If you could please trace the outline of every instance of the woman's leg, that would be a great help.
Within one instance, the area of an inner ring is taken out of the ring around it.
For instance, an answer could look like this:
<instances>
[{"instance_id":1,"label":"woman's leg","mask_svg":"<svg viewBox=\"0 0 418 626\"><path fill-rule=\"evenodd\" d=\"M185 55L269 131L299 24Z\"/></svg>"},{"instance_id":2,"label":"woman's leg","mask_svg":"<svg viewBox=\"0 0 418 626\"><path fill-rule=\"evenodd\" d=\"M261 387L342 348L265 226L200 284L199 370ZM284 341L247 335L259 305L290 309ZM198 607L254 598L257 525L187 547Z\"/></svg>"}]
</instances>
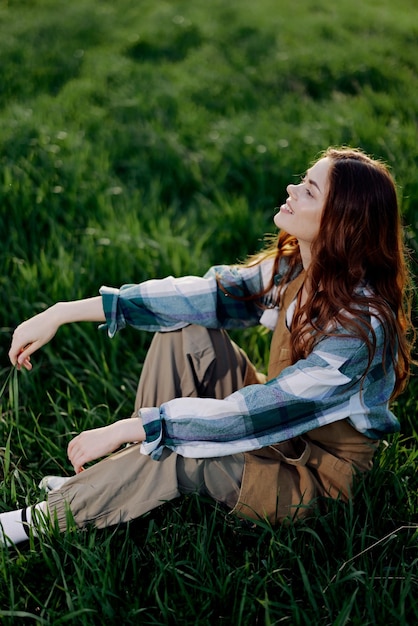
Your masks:
<instances>
[{"instance_id":1,"label":"woman's leg","mask_svg":"<svg viewBox=\"0 0 418 626\"><path fill-rule=\"evenodd\" d=\"M193 325L189 325L183 329L167 333L157 333L153 339L145 361L136 396L134 417L141 407L156 406L177 397L206 397L221 399L246 385L265 382L266 378L263 374L258 373L243 350L232 341L224 330L210 329ZM243 466L243 455L239 454L226 457L206 459L190 459L182 457L177 458L178 489L182 493L197 492L208 495L232 509L235 505L239 495Z\"/></svg>"},{"instance_id":2,"label":"woman's leg","mask_svg":"<svg viewBox=\"0 0 418 626\"><path fill-rule=\"evenodd\" d=\"M102 528L130 521L157 507L186 493L196 493L208 495L232 509L237 501L243 468L242 455L235 455L217 459L186 459L168 450L164 451L160 460L156 461L140 453L140 446L136 444L108 457L68 480L64 486L48 495L48 509L51 516L56 519L61 530L66 529L67 509L69 508L77 526L81 528L89 524Z\"/></svg>"},{"instance_id":3,"label":"woman's leg","mask_svg":"<svg viewBox=\"0 0 418 626\"><path fill-rule=\"evenodd\" d=\"M215 459L186 459L166 450L160 460L156 461L140 453L139 446L133 445L97 463L81 473L71 478L61 487L51 492L48 499L48 513L57 518L60 529L65 529L68 507L79 527L92 523L99 528L134 519L166 501L174 499L182 493L196 492L209 495L232 509L238 497L243 467L243 454ZM224 331L206 329L194 326L189 326L179 331L157 334L154 338L145 361L135 404L135 415L141 406L156 406L175 397L194 396L222 398L247 384L262 381L243 351L231 341Z\"/></svg>"},{"instance_id":4,"label":"woman's leg","mask_svg":"<svg viewBox=\"0 0 418 626\"><path fill-rule=\"evenodd\" d=\"M69 506L76 522L80 527L92 522L98 527L104 527L133 519L169 500L173 499L184 493L196 492L208 495L232 508L237 500L243 468L243 458L241 454L217 459L187 459L165 450L161 459L156 461L140 453L140 446L133 445L103 460L68 480L65 485L49 494L48 508L56 514L60 528L65 528L67 506ZM222 398L245 384L246 377L255 370L242 350L232 342L224 331L210 330L196 326L189 326L181 330L155 334L145 360L135 402L135 415L141 406L157 406L175 397L194 396Z\"/></svg>"},{"instance_id":5,"label":"woman's leg","mask_svg":"<svg viewBox=\"0 0 418 626\"><path fill-rule=\"evenodd\" d=\"M64 530L66 526L67 507L69 508L76 523L80 528L90 524L102 528L131 520L162 504L179 496L176 468L176 456L165 450L160 461L156 461L140 453L140 445L136 443L104 459L68 480L60 489L50 492L48 496L48 508L52 517L57 519L60 529Z\"/></svg>"}]
</instances>

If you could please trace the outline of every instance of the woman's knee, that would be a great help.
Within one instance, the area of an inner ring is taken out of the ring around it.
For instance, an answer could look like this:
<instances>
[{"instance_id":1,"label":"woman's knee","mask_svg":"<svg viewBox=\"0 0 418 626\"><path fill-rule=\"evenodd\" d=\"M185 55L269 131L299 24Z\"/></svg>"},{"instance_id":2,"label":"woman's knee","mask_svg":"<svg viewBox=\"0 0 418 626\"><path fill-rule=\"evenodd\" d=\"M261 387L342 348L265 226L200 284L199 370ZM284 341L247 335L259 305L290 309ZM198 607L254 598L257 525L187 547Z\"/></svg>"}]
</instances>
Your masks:
<instances>
[{"instance_id":1,"label":"woman's knee","mask_svg":"<svg viewBox=\"0 0 418 626\"><path fill-rule=\"evenodd\" d=\"M232 342L225 330L211 329L195 325L188 325L182 329L170 332L157 333L154 337L145 360L136 398L135 411L144 406L157 406L174 398L183 397L208 397L221 399L239 389L243 386L249 362L244 352Z\"/></svg>"},{"instance_id":2,"label":"woman's knee","mask_svg":"<svg viewBox=\"0 0 418 626\"><path fill-rule=\"evenodd\" d=\"M237 454L218 458L196 459L183 458L179 456L177 459L177 469L178 483L180 492L184 494L191 493L195 493L208 496L232 509L238 501L244 467L244 454Z\"/></svg>"}]
</instances>

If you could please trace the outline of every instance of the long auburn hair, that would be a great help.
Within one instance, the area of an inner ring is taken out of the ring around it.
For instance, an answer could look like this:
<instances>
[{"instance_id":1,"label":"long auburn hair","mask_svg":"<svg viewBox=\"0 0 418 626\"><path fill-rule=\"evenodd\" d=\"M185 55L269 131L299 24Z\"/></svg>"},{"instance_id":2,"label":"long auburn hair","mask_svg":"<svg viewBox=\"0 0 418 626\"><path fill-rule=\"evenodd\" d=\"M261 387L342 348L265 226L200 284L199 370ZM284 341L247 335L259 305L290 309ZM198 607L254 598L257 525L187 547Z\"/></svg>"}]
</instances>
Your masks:
<instances>
[{"instance_id":1,"label":"long auburn hair","mask_svg":"<svg viewBox=\"0 0 418 626\"><path fill-rule=\"evenodd\" d=\"M386 166L357 149L345 148L329 148L320 156L330 160L328 187L318 234L312 245L311 263L307 271L310 291L306 302L296 310L291 328L292 362L307 356L323 337L332 335L336 325L342 325L348 336L360 338L368 348L368 363L363 374L364 380L376 351L376 337L371 323L358 311L372 309L383 325L385 338L382 360L384 367L387 358L393 362L396 378L392 399L405 388L410 372L412 339L408 336L412 332L410 282L395 184ZM250 264L259 263L268 256L274 255L275 260L272 281L265 291L271 287L281 258L285 255L290 261L288 274L282 279L283 284L288 281L293 269L302 262L296 238L285 232L279 232L274 251L271 247L249 260ZM369 289L366 296L355 289L363 282Z\"/></svg>"}]
</instances>

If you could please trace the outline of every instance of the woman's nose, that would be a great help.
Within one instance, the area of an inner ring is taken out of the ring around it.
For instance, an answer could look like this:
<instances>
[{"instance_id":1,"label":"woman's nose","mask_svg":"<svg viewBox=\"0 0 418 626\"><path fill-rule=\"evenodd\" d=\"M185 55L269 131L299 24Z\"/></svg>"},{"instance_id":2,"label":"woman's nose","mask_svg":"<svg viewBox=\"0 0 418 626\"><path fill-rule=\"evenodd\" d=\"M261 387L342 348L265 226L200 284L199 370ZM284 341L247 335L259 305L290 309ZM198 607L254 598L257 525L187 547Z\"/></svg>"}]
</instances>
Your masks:
<instances>
[{"instance_id":1,"label":"woman's nose","mask_svg":"<svg viewBox=\"0 0 418 626\"><path fill-rule=\"evenodd\" d=\"M289 184L286 189L287 192L291 198L296 198L297 186L298 185L290 184Z\"/></svg>"}]
</instances>

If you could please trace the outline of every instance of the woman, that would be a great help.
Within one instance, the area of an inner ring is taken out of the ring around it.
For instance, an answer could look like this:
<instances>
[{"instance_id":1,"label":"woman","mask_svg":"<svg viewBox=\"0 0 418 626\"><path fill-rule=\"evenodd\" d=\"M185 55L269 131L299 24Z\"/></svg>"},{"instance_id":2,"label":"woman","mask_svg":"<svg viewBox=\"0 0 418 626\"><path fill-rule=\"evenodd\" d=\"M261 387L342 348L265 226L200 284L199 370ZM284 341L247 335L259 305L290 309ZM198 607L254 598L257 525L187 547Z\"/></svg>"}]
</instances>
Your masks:
<instances>
[{"instance_id":1,"label":"woman","mask_svg":"<svg viewBox=\"0 0 418 626\"><path fill-rule=\"evenodd\" d=\"M9 354L12 364L31 370L31 354L52 338L61 324L80 321L103 322L111 337L127 324L156 333L145 361L133 417L99 429L82 432L70 442L67 453L76 473L71 479L48 479L49 501L35 506L57 519L61 529L65 528L67 506L80 528L89 523L102 527L133 519L166 501L188 492L207 493L243 518L268 518L273 524L301 518L327 497L349 499L354 472L369 470L379 439L400 429L388 403L406 387L410 364L410 314L406 291L408 279L395 186L386 167L357 150L328 148L299 184L287 186L288 197L273 220L280 231L276 244L241 266L213 267L203 278L189 277L147 281L139 285L125 285L119 290L103 287L99 297L75 302L60 303L20 325L15 331ZM249 326L263 323L274 331L267 377L257 372L243 351L230 341L225 329ZM15 543L24 539L33 523L33 508L1 514L4 537ZM132 442L136 442L83 471L84 465Z\"/></svg>"}]
</instances>

